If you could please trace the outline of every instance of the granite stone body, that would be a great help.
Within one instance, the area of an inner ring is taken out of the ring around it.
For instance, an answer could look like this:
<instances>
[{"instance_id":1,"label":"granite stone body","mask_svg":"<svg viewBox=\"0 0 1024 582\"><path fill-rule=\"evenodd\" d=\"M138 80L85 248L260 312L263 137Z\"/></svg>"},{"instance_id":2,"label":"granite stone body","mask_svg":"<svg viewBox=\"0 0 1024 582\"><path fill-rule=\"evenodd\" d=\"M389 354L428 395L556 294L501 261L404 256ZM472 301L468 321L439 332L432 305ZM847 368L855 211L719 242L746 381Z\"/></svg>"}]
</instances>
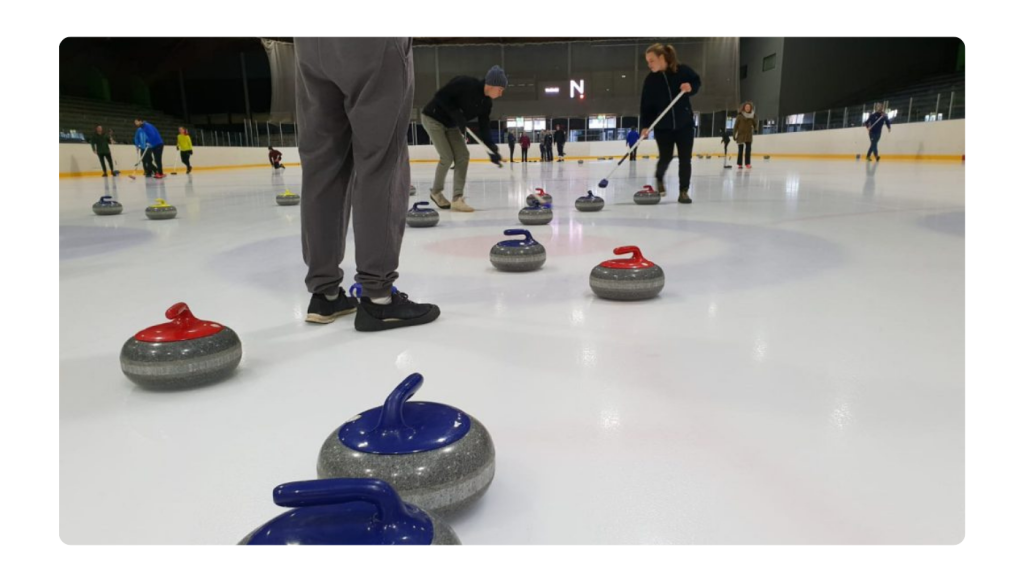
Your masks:
<instances>
[{"instance_id":1,"label":"granite stone body","mask_svg":"<svg viewBox=\"0 0 1024 582\"><path fill-rule=\"evenodd\" d=\"M655 190L649 186L648 186L641 190L635 193L633 198L635 203L639 205L654 205L659 203L661 199L661 195Z\"/></svg>"},{"instance_id":2,"label":"granite stone body","mask_svg":"<svg viewBox=\"0 0 1024 582\"><path fill-rule=\"evenodd\" d=\"M118 202L105 197L92 206L93 212L97 215L104 216L120 214L123 210L123 206Z\"/></svg>"},{"instance_id":3,"label":"granite stone body","mask_svg":"<svg viewBox=\"0 0 1024 582\"><path fill-rule=\"evenodd\" d=\"M431 208L427 207L428 202L417 202L407 213L406 217L408 226L416 228L433 227L439 223L439 215L437 211Z\"/></svg>"},{"instance_id":4,"label":"granite stone body","mask_svg":"<svg viewBox=\"0 0 1024 582\"><path fill-rule=\"evenodd\" d=\"M602 210L605 205L605 200L601 197L591 195L578 198L575 202L576 209L582 212L593 212Z\"/></svg>"},{"instance_id":5,"label":"granite stone body","mask_svg":"<svg viewBox=\"0 0 1024 582\"><path fill-rule=\"evenodd\" d=\"M553 218L553 213L551 208L540 206L530 206L524 208L519 211L518 217L521 223L525 225L545 225L550 223Z\"/></svg>"},{"instance_id":6,"label":"granite stone body","mask_svg":"<svg viewBox=\"0 0 1024 582\"><path fill-rule=\"evenodd\" d=\"M146 342L131 338L122 347L120 358L122 370L127 377L139 385L156 388L183 388L207 384L221 379L231 374L242 358L242 345L236 333L226 326L220 332L210 336L184 341L160 342Z\"/></svg>"}]
</instances>

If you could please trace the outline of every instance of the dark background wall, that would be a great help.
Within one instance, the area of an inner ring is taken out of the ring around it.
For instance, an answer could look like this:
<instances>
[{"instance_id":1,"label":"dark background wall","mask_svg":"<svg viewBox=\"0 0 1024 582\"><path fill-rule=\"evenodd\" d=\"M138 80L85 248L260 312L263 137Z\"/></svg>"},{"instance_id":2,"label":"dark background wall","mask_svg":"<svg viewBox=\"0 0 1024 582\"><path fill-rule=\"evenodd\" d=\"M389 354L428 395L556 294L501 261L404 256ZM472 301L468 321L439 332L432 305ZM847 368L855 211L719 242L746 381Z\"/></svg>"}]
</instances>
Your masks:
<instances>
[{"instance_id":1,"label":"dark background wall","mask_svg":"<svg viewBox=\"0 0 1024 582\"><path fill-rule=\"evenodd\" d=\"M746 77L740 79L740 102L749 100L754 102L759 117L767 119L777 119L779 115L779 105L782 82L782 67L786 57L784 53L784 39L780 37L765 37L763 38L741 38L740 43L740 68L746 67ZM775 54L775 67L767 71L762 70L764 59ZM739 108L737 104L730 108Z\"/></svg>"},{"instance_id":2,"label":"dark background wall","mask_svg":"<svg viewBox=\"0 0 1024 582\"><path fill-rule=\"evenodd\" d=\"M483 76L492 65L503 65L511 82L503 98L495 102L494 117L513 116L564 117L594 114L637 115L641 84L648 72L643 51L656 40L674 44L682 61L697 70L704 80L704 88L693 100L696 109L724 109L738 99L737 69L739 45L738 38L604 38L555 42L489 42L485 39L473 39L477 44L458 45L459 39L417 39L414 51L415 110L419 111L441 86L457 75ZM67 38L60 46L60 92L64 95L127 103L159 109L183 119L187 115L200 124L205 116L217 116L222 124L226 113L237 123L246 113L239 54L244 54L251 112L256 115L269 111L272 80L267 57L258 38ZM570 79L584 80L585 99L570 98ZM559 93L553 96L544 92L545 87L558 87ZM184 80L185 100L183 101L180 81Z\"/></svg>"},{"instance_id":3,"label":"dark background wall","mask_svg":"<svg viewBox=\"0 0 1024 582\"><path fill-rule=\"evenodd\" d=\"M763 118L780 118L791 114L804 113L849 105L876 98L925 78L963 70L962 42L955 38L743 38L740 43L740 65L747 65L747 78L739 82L742 100L753 100ZM773 53L777 55L774 71L762 72L763 58Z\"/></svg>"},{"instance_id":4,"label":"dark background wall","mask_svg":"<svg viewBox=\"0 0 1024 582\"><path fill-rule=\"evenodd\" d=\"M786 37L785 41L786 63L782 70L783 78L780 105L782 115L806 112L840 106L859 95L867 99L883 94L888 87L895 87L928 76L956 71L960 40L953 38L888 38L872 39L850 38L798 38Z\"/></svg>"},{"instance_id":5,"label":"dark background wall","mask_svg":"<svg viewBox=\"0 0 1024 582\"><path fill-rule=\"evenodd\" d=\"M674 45L683 61L701 73L705 87L692 101L699 112L734 110L742 100L754 100L762 120L835 107L884 96L887 90L920 78L963 69L963 44L957 38L641 38L559 39L555 42L490 42L486 39L471 39L476 44L458 45L464 39L415 39L415 114L433 95L437 88L458 74L480 77L495 63L504 66L511 83L503 98L495 102L494 116L582 117L594 114L636 116L642 82L647 73L643 50L657 39ZM232 123L240 123L245 111L240 54L244 54L251 113L255 115L269 111L272 80L267 57L258 38L68 38L60 46L60 94L138 104L185 118L186 108L194 123L203 123L203 116L231 117ZM569 79L583 79L586 88L584 100L569 98ZM763 58L775 53L775 69L762 71ZM545 94L545 87L558 87L558 95ZM746 66L746 78L739 80L740 66ZM182 100L182 79L187 97Z\"/></svg>"},{"instance_id":6,"label":"dark background wall","mask_svg":"<svg viewBox=\"0 0 1024 582\"><path fill-rule=\"evenodd\" d=\"M508 75L510 84L503 97L494 103L494 116L580 117L592 114L637 115L642 83L648 72L643 51L656 40L672 44L683 62L698 71L704 81L704 89L692 100L696 109L725 109L738 99L737 66L739 58L739 38L616 39L612 38L577 42L551 42L532 44L474 45L458 46L418 46L414 48L415 76L414 108L419 110L432 98L437 89L459 74L481 78L492 65L502 65ZM570 99L570 80L584 80L585 99ZM545 88L558 87L558 94L547 94Z\"/></svg>"}]
</instances>

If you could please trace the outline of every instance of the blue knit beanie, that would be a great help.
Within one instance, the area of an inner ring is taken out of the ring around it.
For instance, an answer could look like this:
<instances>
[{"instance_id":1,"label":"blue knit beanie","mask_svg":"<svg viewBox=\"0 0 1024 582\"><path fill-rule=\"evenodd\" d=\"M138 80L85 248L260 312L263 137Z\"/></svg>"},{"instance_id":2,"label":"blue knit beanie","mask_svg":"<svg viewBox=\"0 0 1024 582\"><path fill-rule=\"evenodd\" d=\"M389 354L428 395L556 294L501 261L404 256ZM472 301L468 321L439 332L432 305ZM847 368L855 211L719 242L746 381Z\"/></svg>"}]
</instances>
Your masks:
<instances>
[{"instance_id":1,"label":"blue knit beanie","mask_svg":"<svg viewBox=\"0 0 1024 582\"><path fill-rule=\"evenodd\" d=\"M485 74L485 83L488 85L507 88L508 84L507 76L500 66L495 65Z\"/></svg>"}]
</instances>

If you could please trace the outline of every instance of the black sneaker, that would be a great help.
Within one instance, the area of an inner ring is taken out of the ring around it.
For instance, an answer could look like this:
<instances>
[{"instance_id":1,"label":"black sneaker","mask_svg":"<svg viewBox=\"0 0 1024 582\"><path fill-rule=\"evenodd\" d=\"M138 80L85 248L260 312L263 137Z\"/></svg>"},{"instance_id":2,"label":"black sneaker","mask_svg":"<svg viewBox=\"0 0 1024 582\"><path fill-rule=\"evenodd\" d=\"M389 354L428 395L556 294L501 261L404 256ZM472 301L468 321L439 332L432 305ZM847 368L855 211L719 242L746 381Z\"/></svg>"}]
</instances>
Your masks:
<instances>
[{"instance_id":1,"label":"black sneaker","mask_svg":"<svg viewBox=\"0 0 1024 582\"><path fill-rule=\"evenodd\" d=\"M440 314L439 308L432 304L419 304L409 300L407 294L392 291L392 303L385 305L374 304L369 297L364 296L360 298L355 323L356 331L379 331L403 327L426 324L436 320Z\"/></svg>"},{"instance_id":2,"label":"black sneaker","mask_svg":"<svg viewBox=\"0 0 1024 582\"><path fill-rule=\"evenodd\" d=\"M350 314L355 312L357 308L356 300L345 295L344 291L339 289L339 296L333 301L327 299L324 294L313 294L307 311L306 322L325 324L330 323L341 316Z\"/></svg>"}]
</instances>

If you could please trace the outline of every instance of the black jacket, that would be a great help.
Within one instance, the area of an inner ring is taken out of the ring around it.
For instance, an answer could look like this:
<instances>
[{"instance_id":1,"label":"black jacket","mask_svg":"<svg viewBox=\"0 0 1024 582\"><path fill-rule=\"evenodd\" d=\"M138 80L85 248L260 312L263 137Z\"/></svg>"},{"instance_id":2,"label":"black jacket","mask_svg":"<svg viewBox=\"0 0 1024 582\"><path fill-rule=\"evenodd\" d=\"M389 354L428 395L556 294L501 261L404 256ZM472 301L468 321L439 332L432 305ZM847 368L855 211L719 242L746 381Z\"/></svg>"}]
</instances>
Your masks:
<instances>
[{"instance_id":1,"label":"black jacket","mask_svg":"<svg viewBox=\"0 0 1024 582\"><path fill-rule=\"evenodd\" d=\"M478 119L478 130L477 135L491 151L496 152L497 148L491 137L489 117L492 109L492 100L484 94L484 80L464 76L459 76L454 78L437 92L429 103L423 108L422 113L429 116L449 128L457 127L461 130L465 130L468 120Z\"/></svg>"},{"instance_id":2,"label":"black jacket","mask_svg":"<svg viewBox=\"0 0 1024 582\"><path fill-rule=\"evenodd\" d=\"M680 92L680 86L684 83L691 83L692 91L683 96L653 129L681 129L694 127L693 113L689 97L698 94L701 84L700 77L693 69L685 65L680 64L677 71L673 73L669 70L657 73L649 73L644 82L641 99L641 128L649 128L658 116Z\"/></svg>"},{"instance_id":3,"label":"black jacket","mask_svg":"<svg viewBox=\"0 0 1024 582\"><path fill-rule=\"evenodd\" d=\"M510 146L515 146L517 143L517 139L514 133L510 131L508 132L507 133L507 144Z\"/></svg>"},{"instance_id":4,"label":"black jacket","mask_svg":"<svg viewBox=\"0 0 1024 582\"><path fill-rule=\"evenodd\" d=\"M554 139L556 143L564 145L566 141L566 135L564 130L556 130L554 134Z\"/></svg>"}]
</instances>

